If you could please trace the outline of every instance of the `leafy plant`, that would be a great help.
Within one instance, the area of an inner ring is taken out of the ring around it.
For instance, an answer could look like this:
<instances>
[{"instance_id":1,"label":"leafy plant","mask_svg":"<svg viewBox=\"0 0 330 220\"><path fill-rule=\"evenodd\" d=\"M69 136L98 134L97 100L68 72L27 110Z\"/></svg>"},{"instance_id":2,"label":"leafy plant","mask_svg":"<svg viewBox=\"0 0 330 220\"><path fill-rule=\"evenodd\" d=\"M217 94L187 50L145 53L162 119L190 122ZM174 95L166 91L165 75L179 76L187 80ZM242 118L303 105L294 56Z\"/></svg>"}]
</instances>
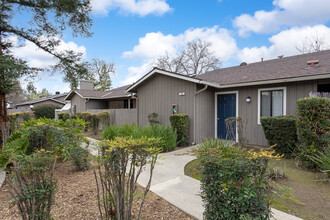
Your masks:
<instances>
[{"instance_id":1,"label":"leafy plant","mask_svg":"<svg viewBox=\"0 0 330 220\"><path fill-rule=\"evenodd\" d=\"M80 146L82 142L86 142L86 138L81 134L82 129L84 126L84 122L79 119L73 120L73 119L65 121L48 119L43 118L37 120L27 121L22 128L14 132L9 138L1 153L0 160L0 167L4 168L10 163L11 163L16 156L19 155L31 154L37 150L44 149L49 150L57 154L58 156L63 157L68 154L64 154L64 153L68 147L76 147Z\"/></svg>"},{"instance_id":2,"label":"leafy plant","mask_svg":"<svg viewBox=\"0 0 330 220\"><path fill-rule=\"evenodd\" d=\"M41 150L30 155L19 156L15 159L13 168L12 169L12 175L9 176L9 180L8 182L11 188L10 193L14 199L20 214L23 220L28 219L36 220L41 219L51 219L51 208L54 202L54 195L56 187L56 181L53 177L56 159L51 153L44 150Z\"/></svg>"},{"instance_id":3,"label":"leafy plant","mask_svg":"<svg viewBox=\"0 0 330 220\"><path fill-rule=\"evenodd\" d=\"M153 113L148 114L147 118L148 116L148 120L150 124L151 125L156 125L161 123L157 120L159 115L159 114L155 112Z\"/></svg>"},{"instance_id":4,"label":"leafy plant","mask_svg":"<svg viewBox=\"0 0 330 220\"><path fill-rule=\"evenodd\" d=\"M88 161L89 152L87 149L80 147L71 147L69 151L70 155L70 159L71 158L73 163L78 171L83 171L88 170L89 166L89 159Z\"/></svg>"},{"instance_id":5,"label":"leafy plant","mask_svg":"<svg viewBox=\"0 0 330 220\"><path fill-rule=\"evenodd\" d=\"M329 149L330 143L330 135L329 131L330 125L330 98L305 98L297 100L297 133L300 147L299 145L295 154L302 162L304 166L311 168L320 168L316 162L312 160L312 156L316 154L322 154L326 153Z\"/></svg>"},{"instance_id":6,"label":"leafy plant","mask_svg":"<svg viewBox=\"0 0 330 220\"><path fill-rule=\"evenodd\" d=\"M113 140L105 141L101 143L100 148L101 155L98 157L97 172L95 169L94 172L97 188L97 194L99 210L101 219L119 219L117 220L131 219L132 206L137 189L137 181L142 171L147 164L150 164L149 179L142 196L139 209L138 220L141 216L141 210L150 187L154 168L156 164L157 158L160 151L159 144L159 139L155 138L146 138L134 139L131 137L118 137Z\"/></svg>"},{"instance_id":7,"label":"leafy plant","mask_svg":"<svg viewBox=\"0 0 330 220\"><path fill-rule=\"evenodd\" d=\"M42 105L34 107L33 111L35 115L36 119L42 118L46 118L53 119L55 118L55 110L60 108L59 106L53 105Z\"/></svg>"},{"instance_id":8,"label":"leafy plant","mask_svg":"<svg viewBox=\"0 0 330 220\"><path fill-rule=\"evenodd\" d=\"M296 121L296 117L291 115L286 116L265 117L261 117L261 124L263 128L265 136L268 141L269 145L276 145L274 149L279 154L284 154L285 157L290 158L295 148L294 148L297 144L297 136Z\"/></svg>"},{"instance_id":9,"label":"leafy plant","mask_svg":"<svg viewBox=\"0 0 330 220\"><path fill-rule=\"evenodd\" d=\"M61 120L65 121L69 119L70 119L70 114L68 113L59 113L58 115L58 119Z\"/></svg>"},{"instance_id":10,"label":"leafy plant","mask_svg":"<svg viewBox=\"0 0 330 220\"><path fill-rule=\"evenodd\" d=\"M134 124L130 125L125 124L120 126L118 125L111 125L107 127L103 130L103 138L107 140L113 140L117 137L131 137L135 139L138 139L143 137L152 138L152 137L156 138L160 138L160 146L163 152L165 151L169 151L173 150L176 146L176 142L177 138L176 132L169 126L158 125L150 126L146 126L142 127Z\"/></svg>"},{"instance_id":11,"label":"leafy plant","mask_svg":"<svg viewBox=\"0 0 330 220\"><path fill-rule=\"evenodd\" d=\"M200 160L202 165L201 194L205 206L204 219L270 219L270 213L267 174L268 161L266 158L273 157L277 158L279 156L273 156L274 151L251 152L241 148L235 147L233 142L222 140L209 140L199 146L196 151L198 160Z\"/></svg>"},{"instance_id":12,"label":"leafy plant","mask_svg":"<svg viewBox=\"0 0 330 220\"><path fill-rule=\"evenodd\" d=\"M187 145L188 129L189 116L186 114L175 114L170 116L170 123L172 127L177 133L177 145L179 146L183 146Z\"/></svg>"}]
</instances>

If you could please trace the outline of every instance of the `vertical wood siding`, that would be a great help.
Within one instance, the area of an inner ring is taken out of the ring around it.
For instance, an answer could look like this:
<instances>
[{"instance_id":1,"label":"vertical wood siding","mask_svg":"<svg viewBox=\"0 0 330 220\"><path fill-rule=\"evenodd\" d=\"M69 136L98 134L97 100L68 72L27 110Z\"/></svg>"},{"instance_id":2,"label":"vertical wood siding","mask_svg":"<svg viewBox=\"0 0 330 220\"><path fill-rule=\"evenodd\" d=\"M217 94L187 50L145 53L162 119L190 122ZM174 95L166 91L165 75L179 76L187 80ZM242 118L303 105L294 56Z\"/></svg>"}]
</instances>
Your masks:
<instances>
[{"instance_id":1,"label":"vertical wood siding","mask_svg":"<svg viewBox=\"0 0 330 220\"><path fill-rule=\"evenodd\" d=\"M275 84L260 86L243 87L221 90L214 90L209 89L198 95L196 99L197 105L196 113L197 121L196 120L197 126L197 142L200 143L204 138L215 137L215 115L214 110L216 103L214 103L215 92L226 91L239 91L239 115L246 123L246 127L244 135L247 144L255 145L268 146L268 143L264 135L262 126L257 124L258 114L258 89L263 88L281 87L285 86L287 89L286 115L296 115L296 102L299 98L308 97L311 91L317 91L317 81L305 81L303 82L295 82L283 84ZM246 97L251 97L251 103L246 103Z\"/></svg>"},{"instance_id":2,"label":"vertical wood siding","mask_svg":"<svg viewBox=\"0 0 330 220\"><path fill-rule=\"evenodd\" d=\"M138 102L138 119L140 125L145 125L149 124L147 116L151 113L155 112L159 114L158 119L162 124L169 125L169 118L172 113L172 104L177 104L178 113L184 113L188 114L189 118L189 135L188 142L191 143L193 142L193 130L194 106L195 84L190 82L162 75L156 75L150 79L142 84L137 90ZM178 94L183 91L185 94L183 97Z\"/></svg>"},{"instance_id":3,"label":"vertical wood siding","mask_svg":"<svg viewBox=\"0 0 330 220\"><path fill-rule=\"evenodd\" d=\"M215 136L215 95L213 90L209 89L206 90L196 95L196 142L199 143L203 142L206 139L214 138ZM203 87L197 85L197 89L199 90Z\"/></svg>"},{"instance_id":4,"label":"vertical wood siding","mask_svg":"<svg viewBox=\"0 0 330 220\"><path fill-rule=\"evenodd\" d=\"M74 94L71 99L71 108L73 109L76 104L76 112L82 112L86 111L86 99L84 98L82 98L76 94Z\"/></svg>"}]
</instances>

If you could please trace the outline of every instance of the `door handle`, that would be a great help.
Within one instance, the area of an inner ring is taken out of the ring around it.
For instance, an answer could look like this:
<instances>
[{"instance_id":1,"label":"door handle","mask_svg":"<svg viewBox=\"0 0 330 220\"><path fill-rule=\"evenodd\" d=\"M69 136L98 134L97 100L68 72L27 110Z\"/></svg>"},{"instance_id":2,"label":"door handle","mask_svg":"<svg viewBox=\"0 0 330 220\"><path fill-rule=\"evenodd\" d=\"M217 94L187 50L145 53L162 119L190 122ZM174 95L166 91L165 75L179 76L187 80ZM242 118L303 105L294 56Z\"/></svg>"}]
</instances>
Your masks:
<instances>
[{"instance_id":1,"label":"door handle","mask_svg":"<svg viewBox=\"0 0 330 220\"><path fill-rule=\"evenodd\" d=\"M219 120L219 117L216 119Z\"/></svg>"}]
</instances>

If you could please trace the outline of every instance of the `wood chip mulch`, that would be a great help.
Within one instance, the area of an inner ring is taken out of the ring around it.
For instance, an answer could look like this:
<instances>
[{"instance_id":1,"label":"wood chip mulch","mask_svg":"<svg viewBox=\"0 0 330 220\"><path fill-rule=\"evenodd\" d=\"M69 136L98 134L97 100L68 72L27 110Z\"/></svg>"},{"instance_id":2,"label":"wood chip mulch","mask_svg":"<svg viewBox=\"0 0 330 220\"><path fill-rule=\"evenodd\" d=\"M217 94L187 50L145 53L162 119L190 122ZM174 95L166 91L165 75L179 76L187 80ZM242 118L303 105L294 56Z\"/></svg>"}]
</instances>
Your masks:
<instances>
[{"instance_id":1,"label":"wood chip mulch","mask_svg":"<svg viewBox=\"0 0 330 220\"><path fill-rule=\"evenodd\" d=\"M67 162L58 163L55 172L55 176L58 182L57 185L57 189L55 197L56 202L52 209L52 215L54 219L68 219L72 220L95 219L100 219L97 203L97 194L95 181L93 171L89 170L84 172L77 172L68 160ZM177 208L155 194L149 191L144 205L142 209L142 219L164 219L169 220L180 219L193 219L181 211ZM7 220L21 219L16 206L10 198L9 189L9 185L5 182L0 191L0 219ZM136 219L138 212L138 204L135 204L133 208L133 219Z\"/></svg>"}]
</instances>

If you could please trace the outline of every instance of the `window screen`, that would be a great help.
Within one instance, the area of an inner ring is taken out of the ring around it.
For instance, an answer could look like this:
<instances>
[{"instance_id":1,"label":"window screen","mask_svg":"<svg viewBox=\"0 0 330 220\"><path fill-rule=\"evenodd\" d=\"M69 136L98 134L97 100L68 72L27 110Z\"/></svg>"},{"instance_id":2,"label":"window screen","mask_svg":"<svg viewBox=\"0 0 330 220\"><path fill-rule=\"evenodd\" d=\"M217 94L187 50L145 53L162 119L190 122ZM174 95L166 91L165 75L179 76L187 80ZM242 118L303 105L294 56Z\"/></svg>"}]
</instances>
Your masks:
<instances>
[{"instance_id":1,"label":"window screen","mask_svg":"<svg viewBox=\"0 0 330 220\"><path fill-rule=\"evenodd\" d=\"M261 116L278 116L283 115L283 90L270 90L266 91L261 91Z\"/></svg>"}]
</instances>

